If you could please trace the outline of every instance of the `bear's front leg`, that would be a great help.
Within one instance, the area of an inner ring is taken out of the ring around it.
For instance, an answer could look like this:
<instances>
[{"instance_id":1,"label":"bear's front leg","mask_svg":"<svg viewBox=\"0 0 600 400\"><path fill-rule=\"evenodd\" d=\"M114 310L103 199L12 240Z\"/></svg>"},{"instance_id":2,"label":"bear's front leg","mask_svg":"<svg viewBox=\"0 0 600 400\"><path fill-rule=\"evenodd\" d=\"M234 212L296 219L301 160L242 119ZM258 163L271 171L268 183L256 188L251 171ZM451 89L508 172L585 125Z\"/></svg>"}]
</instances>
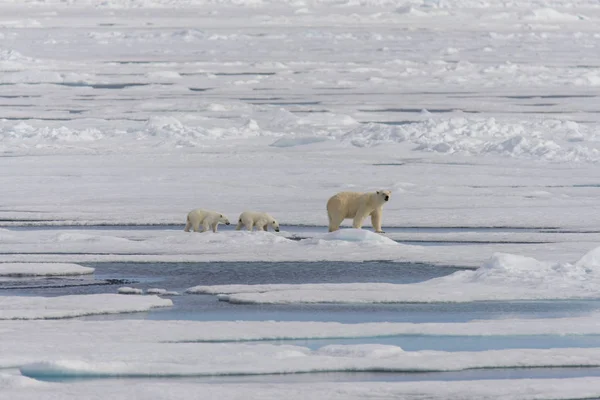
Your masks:
<instances>
[{"instance_id":1,"label":"bear's front leg","mask_svg":"<svg viewBox=\"0 0 600 400\"><path fill-rule=\"evenodd\" d=\"M356 229L361 229L362 227L363 222L366 216L365 208L364 207L360 207L357 211L355 216L353 220L353 228Z\"/></svg>"},{"instance_id":2,"label":"bear's front leg","mask_svg":"<svg viewBox=\"0 0 600 400\"><path fill-rule=\"evenodd\" d=\"M381 225L382 215L382 210L380 209L376 209L371 215L371 219L372 225L376 233L384 233L386 232L382 231Z\"/></svg>"},{"instance_id":3,"label":"bear's front leg","mask_svg":"<svg viewBox=\"0 0 600 400\"><path fill-rule=\"evenodd\" d=\"M213 224L212 225L211 227L213 232L216 233L217 233L217 230L218 222Z\"/></svg>"}]
</instances>

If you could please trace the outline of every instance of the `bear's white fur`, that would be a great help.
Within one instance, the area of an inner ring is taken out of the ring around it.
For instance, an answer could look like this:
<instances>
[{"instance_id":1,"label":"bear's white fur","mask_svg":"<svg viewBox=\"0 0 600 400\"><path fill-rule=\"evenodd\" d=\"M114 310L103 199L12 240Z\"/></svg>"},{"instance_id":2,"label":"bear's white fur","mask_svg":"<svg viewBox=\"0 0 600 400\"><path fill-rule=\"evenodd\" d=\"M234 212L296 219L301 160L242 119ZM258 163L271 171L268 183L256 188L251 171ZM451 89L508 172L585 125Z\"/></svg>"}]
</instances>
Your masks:
<instances>
[{"instance_id":1,"label":"bear's white fur","mask_svg":"<svg viewBox=\"0 0 600 400\"><path fill-rule=\"evenodd\" d=\"M391 197L391 192L388 190L382 190L375 192L340 192L330 198L327 203L327 209L329 220L329 232L338 230L340 225L344 219L353 218L353 228L360 229L365 218L370 215L371 219L372 225L376 232L383 233L381 228L382 212L383 206Z\"/></svg>"},{"instance_id":2,"label":"bear's white fur","mask_svg":"<svg viewBox=\"0 0 600 400\"><path fill-rule=\"evenodd\" d=\"M257 230L268 231L268 226L270 226L277 232L279 232L279 225L276 219L273 218L270 214L262 212L245 211L240 214L236 230L240 230L243 227L252 232L253 227L256 226Z\"/></svg>"},{"instance_id":3,"label":"bear's white fur","mask_svg":"<svg viewBox=\"0 0 600 400\"><path fill-rule=\"evenodd\" d=\"M222 214L218 213L218 212L201 209L194 209L188 213L187 217L187 221L185 229L185 232L189 232L192 227L194 232L199 232L200 225L202 225L202 229L201 232L206 232L210 227L216 234L218 224L221 223L228 225L230 224L229 220Z\"/></svg>"}]
</instances>

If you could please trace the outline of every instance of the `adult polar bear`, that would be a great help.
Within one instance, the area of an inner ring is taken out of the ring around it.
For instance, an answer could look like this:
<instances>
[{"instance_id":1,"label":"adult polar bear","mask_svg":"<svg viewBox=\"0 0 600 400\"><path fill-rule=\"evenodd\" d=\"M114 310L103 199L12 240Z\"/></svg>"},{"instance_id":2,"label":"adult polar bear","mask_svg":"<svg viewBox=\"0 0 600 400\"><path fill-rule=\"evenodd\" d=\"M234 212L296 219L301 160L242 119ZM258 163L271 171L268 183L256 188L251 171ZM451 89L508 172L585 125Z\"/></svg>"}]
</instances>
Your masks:
<instances>
[{"instance_id":1,"label":"adult polar bear","mask_svg":"<svg viewBox=\"0 0 600 400\"><path fill-rule=\"evenodd\" d=\"M263 212L245 211L240 214L236 230L240 230L244 226L247 230L252 231L253 227L256 226L258 230L267 231L269 225L277 232L281 231L280 230L278 222L270 214Z\"/></svg>"},{"instance_id":2,"label":"adult polar bear","mask_svg":"<svg viewBox=\"0 0 600 400\"><path fill-rule=\"evenodd\" d=\"M210 227L216 234L218 224L223 223L227 225L231 225L229 221L224 215L217 212L201 209L194 209L188 213L186 226L184 230L188 233L192 227L194 232L199 232L200 224L203 227L201 232L206 232Z\"/></svg>"},{"instance_id":3,"label":"adult polar bear","mask_svg":"<svg viewBox=\"0 0 600 400\"><path fill-rule=\"evenodd\" d=\"M373 228L379 233L383 233L381 226L382 212L383 206L391 197L391 191L387 190L382 190L374 192L340 192L330 198L327 203L327 209L329 221L329 232L338 230L340 225L344 219L353 218L353 228L360 229L365 218L370 215Z\"/></svg>"}]
</instances>

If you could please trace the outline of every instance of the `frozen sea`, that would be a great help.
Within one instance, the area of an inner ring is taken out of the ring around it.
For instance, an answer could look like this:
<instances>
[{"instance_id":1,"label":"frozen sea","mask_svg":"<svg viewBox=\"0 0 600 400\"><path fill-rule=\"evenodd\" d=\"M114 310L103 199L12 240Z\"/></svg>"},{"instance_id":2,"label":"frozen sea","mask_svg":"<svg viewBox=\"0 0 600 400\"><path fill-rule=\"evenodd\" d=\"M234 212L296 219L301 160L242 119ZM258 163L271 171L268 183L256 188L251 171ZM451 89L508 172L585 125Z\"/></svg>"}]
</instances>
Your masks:
<instances>
[{"instance_id":1,"label":"frozen sea","mask_svg":"<svg viewBox=\"0 0 600 400\"><path fill-rule=\"evenodd\" d=\"M14 399L175 399L192 397L238 399L567 399L600 398L600 95L600 5L592 0L481 1L465 0L10 0L0 3L0 397ZM347 220L340 232L327 233L326 200L337 191L392 191L383 215L384 234L351 229ZM278 219L282 232L239 232L221 224L217 233L183 233L186 212L198 207L220 211L234 221L243 210L267 211Z\"/></svg>"}]
</instances>

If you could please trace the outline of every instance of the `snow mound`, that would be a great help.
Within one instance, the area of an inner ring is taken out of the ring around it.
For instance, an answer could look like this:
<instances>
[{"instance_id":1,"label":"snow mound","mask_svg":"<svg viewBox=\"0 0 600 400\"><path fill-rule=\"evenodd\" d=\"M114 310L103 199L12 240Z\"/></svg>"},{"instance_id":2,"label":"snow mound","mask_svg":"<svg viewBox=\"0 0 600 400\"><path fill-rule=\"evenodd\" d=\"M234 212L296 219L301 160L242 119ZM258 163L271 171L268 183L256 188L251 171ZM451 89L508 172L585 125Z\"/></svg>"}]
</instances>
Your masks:
<instances>
[{"instance_id":1,"label":"snow mound","mask_svg":"<svg viewBox=\"0 0 600 400\"><path fill-rule=\"evenodd\" d=\"M93 274L94 268L80 266L76 264L60 263L0 263L0 276L10 276L14 277L33 276L60 276Z\"/></svg>"},{"instance_id":2,"label":"snow mound","mask_svg":"<svg viewBox=\"0 0 600 400\"><path fill-rule=\"evenodd\" d=\"M122 287L118 289L118 293L120 294L133 295L139 295L143 294L143 291L141 289L130 287Z\"/></svg>"},{"instance_id":3,"label":"snow mound","mask_svg":"<svg viewBox=\"0 0 600 400\"><path fill-rule=\"evenodd\" d=\"M552 8L539 8L528 11L522 19L532 21L548 21L552 22L567 21L576 21L580 20L585 19L584 17L561 12L558 11Z\"/></svg>"},{"instance_id":4,"label":"snow mound","mask_svg":"<svg viewBox=\"0 0 600 400\"><path fill-rule=\"evenodd\" d=\"M362 229L346 228L348 229L342 229L324 234L319 236L315 239L308 239L301 242L333 241L360 242L365 243L398 245L395 241L384 236L378 233L375 233L371 231Z\"/></svg>"},{"instance_id":5,"label":"snow mound","mask_svg":"<svg viewBox=\"0 0 600 400\"><path fill-rule=\"evenodd\" d=\"M594 147L593 142L600 140L600 136L594 124L581 124L571 121L547 120L515 121L499 121L494 118L468 118L457 117L449 118L430 119L399 126L371 123L359 127L341 136L341 141L347 141L358 147L370 147L392 143L410 142L417 145L416 150L448 154L477 155L493 154L518 158L541 159L551 161L586 161L595 162L600 161L600 151Z\"/></svg>"},{"instance_id":6,"label":"snow mound","mask_svg":"<svg viewBox=\"0 0 600 400\"><path fill-rule=\"evenodd\" d=\"M106 136L102 132L94 128L80 129L73 129L65 127L46 127L37 128L28 124L20 121L17 125L0 125L0 138L4 141L18 141L19 146L27 146L32 147L39 146L44 142L56 143L91 142L102 139Z\"/></svg>"},{"instance_id":7,"label":"snow mound","mask_svg":"<svg viewBox=\"0 0 600 400\"><path fill-rule=\"evenodd\" d=\"M397 143L405 141L407 138L407 134L401 127L374 123L368 123L359 126L342 136L341 141L348 141L353 145L357 147L368 147L388 143Z\"/></svg>"},{"instance_id":8,"label":"snow mound","mask_svg":"<svg viewBox=\"0 0 600 400\"><path fill-rule=\"evenodd\" d=\"M585 269L583 271L596 273L596 271L600 271L600 247L598 247L585 254L583 257L582 257L575 263L575 267Z\"/></svg>"},{"instance_id":9,"label":"snow mound","mask_svg":"<svg viewBox=\"0 0 600 400\"><path fill-rule=\"evenodd\" d=\"M0 320L19 320L69 318L88 315L126 313L147 311L153 308L172 306L172 301L168 299L162 299L156 296L126 297L116 294L95 294L91 295L73 295L47 298L43 297L30 297L0 296Z\"/></svg>"},{"instance_id":10,"label":"snow mound","mask_svg":"<svg viewBox=\"0 0 600 400\"><path fill-rule=\"evenodd\" d=\"M158 146L170 144L179 147L203 147L206 139L248 138L259 136L261 131L256 121L250 120L241 126L218 127L220 126L207 127L190 125L185 124L175 117L167 116L152 116L148 120L144 128L137 133L138 140L145 139L159 139Z\"/></svg>"},{"instance_id":11,"label":"snow mound","mask_svg":"<svg viewBox=\"0 0 600 400\"><path fill-rule=\"evenodd\" d=\"M30 62L34 61L34 59L29 57L24 56L20 53L14 50L10 49L4 49L0 48L0 63L5 62Z\"/></svg>"}]
</instances>

